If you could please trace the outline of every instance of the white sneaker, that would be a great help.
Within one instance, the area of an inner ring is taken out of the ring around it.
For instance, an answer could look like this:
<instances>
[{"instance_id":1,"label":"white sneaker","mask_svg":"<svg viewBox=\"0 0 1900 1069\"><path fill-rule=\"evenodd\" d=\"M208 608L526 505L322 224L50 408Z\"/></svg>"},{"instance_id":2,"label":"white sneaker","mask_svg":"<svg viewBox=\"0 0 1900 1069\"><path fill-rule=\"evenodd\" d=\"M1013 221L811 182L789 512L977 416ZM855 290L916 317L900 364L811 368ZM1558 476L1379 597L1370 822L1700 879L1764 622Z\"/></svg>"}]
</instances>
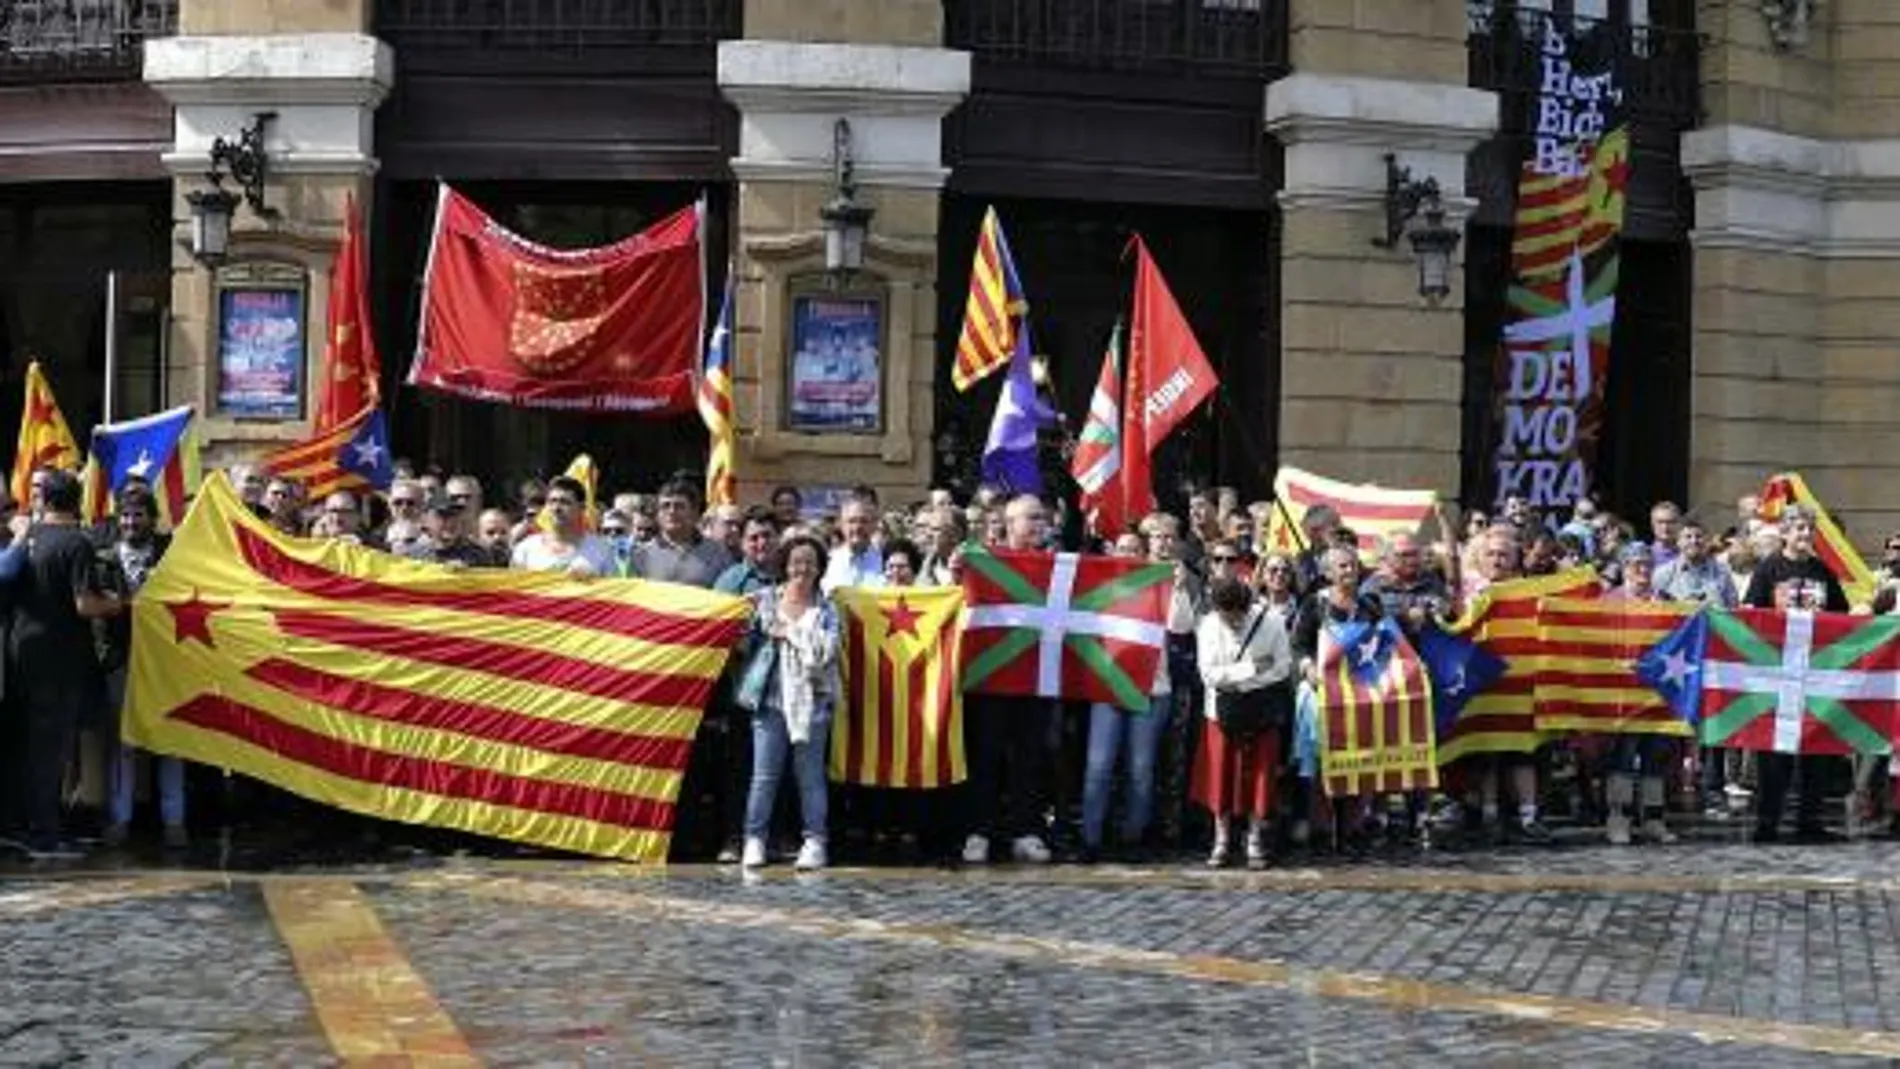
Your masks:
<instances>
[{"instance_id":1,"label":"white sneaker","mask_svg":"<svg viewBox=\"0 0 1900 1069\"><path fill-rule=\"evenodd\" d=\"M1229 842L1227 838L1217 836L1214 843L1207 861L1208 867L1218 869L1226 866L1229 860L1230 854Z\"/></svg>"},{"instance_id":2,"label":"white sneaker","mask_svg":"<svg viewBox=\"0 0 1900 1069\"><path fill-rule=\"evenodd\" d=\"M1052 854L1041 838L1033 835L1017 837L1012 844L1012 857L1017 863L1046 864L1051 861Z\"/></svg>"},{"instance_id":3,"label":"white sneaker","mask_svg":"<svg viewBox=\"0 0 1900 1069\"><path fill-rule=\"evenodd\" d=\"M746 868L756 868L764 866L767 862L766 844L764 838L748 837L744 841L741 859L741 865Z\"/></svg>"},{"instance_id":4,"label":"white sneaker","mask_svg":"<svg viewBox=\"0 0 1900 1069\"><path fill-rule=\"evenodd\" d=\"M1644 838L1651 843L1662 845L1672 844L1678 841L1678 837L1668 829L1664 821L1657 819L1644 821L1640 829Z\"/></svg>"},{"instance_id":5,"label":"white sneaker","mask_svg":"<svg viewBox=\"0 0 1900 1069\"><path fill-rule=\"evenodd\" d=\"M827 852L824 840L814 837L808 837L804 840L795 862L795 868L802 871L810 871L822 869L827 866Z\"/></svg>"},{"instance_id":6,"label":"white sneaker","mask_svg":"<svg viewBox=\"0 0 1900 1069\"><path fill-rule=\"evenodd\" d=\"M988 864L990 845L987 837L979 834L972 834L966 838L966 842L963 850L962 859L965 864L976 865Z\"/></svg>"},{"instance_id":7,"label":"white sneaker","mask_svg":"<svg viewBox=\"0 0 1900 1069\"><path fill-rule=\"evenodd\" d=\"M1245 854L1247 863L1251 866L1264 864L1268 856L1264 829L1259 826L1249 830L1245 845Z\"/></svg>"},{"instance_id":8,"label":"white sneaker","mask_svg":"<svg viewBox=\"0 0 1900 1069\"><path fill-rule=\"evenodd\" d=\"M1608 842L1613 845L1624 846L1630 845L1632 840L1630 819L1626 815L1618 814L1610 814L1606 821L1606 830Z\"/></svg>"}]
</instances>

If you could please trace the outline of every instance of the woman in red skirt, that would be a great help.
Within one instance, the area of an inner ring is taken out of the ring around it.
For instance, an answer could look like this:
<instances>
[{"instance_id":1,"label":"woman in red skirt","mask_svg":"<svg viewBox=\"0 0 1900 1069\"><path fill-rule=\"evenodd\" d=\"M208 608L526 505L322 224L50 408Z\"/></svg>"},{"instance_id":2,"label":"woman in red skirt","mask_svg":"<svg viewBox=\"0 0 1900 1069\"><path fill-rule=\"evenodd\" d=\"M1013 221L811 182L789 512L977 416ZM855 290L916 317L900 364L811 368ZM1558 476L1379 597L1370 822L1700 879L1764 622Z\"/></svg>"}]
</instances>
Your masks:
<instances>
[{"instance_id":1,"label":"woman in red skirt","mask_svg":"<svg viewBox=\"0 0 1900 1069\"><path fill-rule=\"evenodd\" d=\"M1205 724L1191 782L1191 799L1212 814L1216 828L1209 865L1224 866L1230 857L1233 819L1241 816L1249 823L1245 855L1250 866L1264 866L1267 856L1267 829L1274 796L1274 771L1278 763L1278 734L1270 727L1247 739L1230 739L1220 727L1217 710L1220 693L1257 691L1288 678L1292 667L1287 634L1279 616L1256 605L1250 588L1235 578L1219 578L1209 585L1210 610L1197 626L1198 665L1205 687Z\"/></svg>"}]
</instances>

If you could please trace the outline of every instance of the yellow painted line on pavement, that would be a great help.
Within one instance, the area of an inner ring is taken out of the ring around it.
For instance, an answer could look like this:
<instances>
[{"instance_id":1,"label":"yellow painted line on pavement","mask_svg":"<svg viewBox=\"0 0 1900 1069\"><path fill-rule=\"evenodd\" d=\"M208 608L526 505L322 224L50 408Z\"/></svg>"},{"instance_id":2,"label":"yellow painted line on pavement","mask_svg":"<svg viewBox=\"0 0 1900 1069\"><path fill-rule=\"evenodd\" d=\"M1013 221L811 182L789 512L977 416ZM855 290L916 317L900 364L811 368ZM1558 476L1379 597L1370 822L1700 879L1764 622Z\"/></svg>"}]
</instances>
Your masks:
<instances>
[{"instance_id":1,"label":"yellow painted line on pavement","mask_svg":"<svg viewBox=\"0 0 1900 1069\"><path fill-rule=\"evenodd\" d=\"M214 877L164 876L66 882L38 881L21 883L13 887L0 887L0 918L12 918L138 899L164 896L218 885L221 881Z\"/></svg>"},{"instance_id":2,"label":"yellow painted line on pavement","mask_svg":"<svg viewBox=\"0 0 1900 1069\"><path fill-rule=\"evenodd\" d=\"M356 1065L476 1066L482 1064L384 926L360 888L335 881L290 878L263 880L262 891L271 916L288 949L332 1048L345 1063Z\"/></svg>"},{"instance_id":3,"label":"yellow painted line on pavement","mask_svg":"<svg viewBox=\"0 0 1900 1069\"><path fill-rule=\"evenodd\" d=\"M1735 1043L1816 1053L1900 1059L1900 1033L1859 1030L1628 1005L1574 998L1505 992L1377 974L1310 968L1274 959L1254 960L1152 951L1077 940L977 931L963 927L836 917L810 911L712 902L635 891L510 879L486 879L445 875L414 887L444 890L531 906L593 910L670 923L765 929L822 938L929 947L1029 963L1172 977L1180 979L1271 988L1317 998L1362 1002L1401 1010L1480 1014L1578 1028L1663 1036L1687 1036L1705 1043Z\"/></svg>"}]
</instances>

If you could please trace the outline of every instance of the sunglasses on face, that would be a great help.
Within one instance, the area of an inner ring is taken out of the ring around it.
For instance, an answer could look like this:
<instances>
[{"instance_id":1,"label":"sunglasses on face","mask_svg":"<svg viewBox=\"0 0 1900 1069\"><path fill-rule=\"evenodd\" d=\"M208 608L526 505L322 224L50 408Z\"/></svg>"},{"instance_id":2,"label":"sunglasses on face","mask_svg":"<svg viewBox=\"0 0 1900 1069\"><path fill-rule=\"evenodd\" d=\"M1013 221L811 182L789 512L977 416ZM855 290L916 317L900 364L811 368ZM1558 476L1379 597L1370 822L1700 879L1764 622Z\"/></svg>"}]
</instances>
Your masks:
<instances>
[{"instance_id":1,"label":"sunglasses on face","mask_svg":"<svg viewBox=\"0 0 1900 1069\"><path fill-rule=\"evenodd\" d=\"M628 536L629 532L627 528L615 526L613 527L605 527L601 530L604 536L611 538Z\"/></svg>"},{"instance_id":2,"label":"sunglasses on face","mask_svg":"<svg viewBox=\"0 0 1900 1069\"><path fill-rule=\"evenodd\" d=\"M1216 563L1235 563L1240 559L1236 556L1231 554L1216 554L1211 557L1212 561Z\"/></svg>"}]
</instances>

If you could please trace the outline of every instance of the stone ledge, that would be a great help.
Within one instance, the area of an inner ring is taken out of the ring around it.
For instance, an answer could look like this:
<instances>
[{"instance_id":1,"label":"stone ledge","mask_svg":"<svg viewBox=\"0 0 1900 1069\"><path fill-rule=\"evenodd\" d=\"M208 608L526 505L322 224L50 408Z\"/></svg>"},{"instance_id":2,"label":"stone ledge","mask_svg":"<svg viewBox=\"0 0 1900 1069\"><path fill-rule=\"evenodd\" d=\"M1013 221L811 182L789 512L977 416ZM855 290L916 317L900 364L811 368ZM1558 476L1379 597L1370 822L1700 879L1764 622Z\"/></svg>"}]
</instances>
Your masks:
<instances>
[{"instance_id":1,"label":"stone ledge","mask_svg":"<svg viewBox=\"0 0 1900 1069\"><path fill-rule=\"evenodd\" d=\"M1496 93L1461 86L1359 77L1296 73L1267 86L1264 127L1287 145L1313 140L1377 145L1394 149L1411 148L1463 152L1487 138L1498 129L1499 105Z\"/></svg>"},{"instance_id":2,"label":"stone ledge","mask_svg":"<svg viewBox=\"0 0 1900 1069\"><path fill-rule=\"evenodd\" d=\"M1733 123L1685 133L1681 142L1683 171L1697 190L1697 228L1691 236L1697 247L1805 254L1823 258L1900 258L1900 140L1834 141L1803 137Z\"/></svg>"},{"instance_id":3,"label":"stone ledge","mask_svg":"<svg viewBox=\"0 0 1900 1069\"><path fill-rule=\"evenodd\" d=\"M241 102L254 110L280 102L305 104L326 103L375 107L387 93L395 77L393 51L380 40L363 34L317 33L309 34L254 36L186 36L151 39L144 43L144 81L172 104Z\"/></svg>"},{"instance_id":4,"label":"stone ledge","mask_svg":"<svg viewBox=\"0 0 1900 1069\"><path fill-rule=\"evenodd\" d=\"M720 41L718 52L718 85L741 108L755 102L824 101L816 106L828 111L836 100L852 101L852 110L901 115L913 107L949 109L970 92L970 53L950 49L751 40Z\"/></svg>"}]
</instances>

